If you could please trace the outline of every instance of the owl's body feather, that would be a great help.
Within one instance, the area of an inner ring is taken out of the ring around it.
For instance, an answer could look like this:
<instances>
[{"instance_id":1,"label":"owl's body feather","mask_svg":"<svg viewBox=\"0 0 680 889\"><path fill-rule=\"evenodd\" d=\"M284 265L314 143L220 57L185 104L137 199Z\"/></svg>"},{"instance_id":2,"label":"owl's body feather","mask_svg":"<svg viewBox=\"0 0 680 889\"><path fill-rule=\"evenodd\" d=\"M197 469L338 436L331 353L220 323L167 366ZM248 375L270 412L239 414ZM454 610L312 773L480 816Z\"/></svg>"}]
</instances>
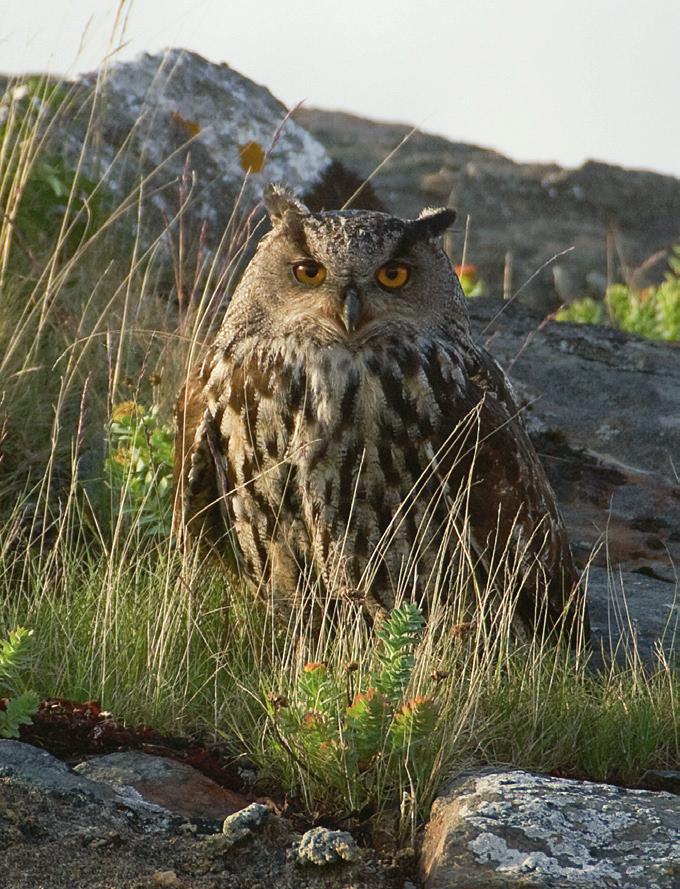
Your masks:
<instances>
[{"instance_id":1,"label":"owl's body feather","mask_svg":"<svg viewBox=\"0 0 680 889\"><path fill-rule=\"evenodd\" d=\"M312 214L284 193L274 190L269 201L275 228L260 246L234 296L213 349L179 400L179 475L183 490L183 521L192 531L202 528L213 541L229 527L237 547L244 576L279 599L296 598L310 581L320 580L328 591L362 596L370 612L393 607L398 589L426 599L449 584L461 557L461 541L469 540L478 569L490 571L495 552L504 551L526 578L517 600L517 614L528 628L543 619L549 627L558 625L576 578L564 530L549 484L521 422L507 379L492 358L471 340L463 296L447 259L433 241L436 213L415 221L398 220L384 214L355 212ZM396 260L408 271L408 283L392 292L376 285L376 269L388 267L387 285ZM301 287L289 272L301 259L323 269L322 284Z\"/></svg>"}]
</instances>

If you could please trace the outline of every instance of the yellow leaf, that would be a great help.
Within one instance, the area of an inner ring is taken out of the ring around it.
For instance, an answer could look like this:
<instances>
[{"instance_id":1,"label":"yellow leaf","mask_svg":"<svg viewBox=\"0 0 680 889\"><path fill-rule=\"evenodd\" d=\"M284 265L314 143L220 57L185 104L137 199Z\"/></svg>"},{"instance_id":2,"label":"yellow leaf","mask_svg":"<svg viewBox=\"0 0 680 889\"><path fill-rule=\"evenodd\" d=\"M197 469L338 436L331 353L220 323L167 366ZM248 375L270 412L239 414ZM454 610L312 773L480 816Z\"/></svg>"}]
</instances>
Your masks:
<instances>
[{"instance_id":1,"label":"yellow leaf","mask_svg":"<svg viewBox=\"0 0 680 889\"><path fill-rule=\"evenodd\" d=\"M183 129L191 137L197 136L201 131L201 127L198 121L185 119L179 112L175 111L171 113L171 120Z\"/></svg>"},{"instance_id":2,"label":"yellow leaf","mask_svg":"<svg viewBox=\"0 0 680 889\"><path fill-rule=\"evenodd\" d=\"M258 173L263 169L265 162L265 152L262 146L256 141L251 141L239 147L239 151L241 167L245 172Z\"/></svg>"}]
</instances>

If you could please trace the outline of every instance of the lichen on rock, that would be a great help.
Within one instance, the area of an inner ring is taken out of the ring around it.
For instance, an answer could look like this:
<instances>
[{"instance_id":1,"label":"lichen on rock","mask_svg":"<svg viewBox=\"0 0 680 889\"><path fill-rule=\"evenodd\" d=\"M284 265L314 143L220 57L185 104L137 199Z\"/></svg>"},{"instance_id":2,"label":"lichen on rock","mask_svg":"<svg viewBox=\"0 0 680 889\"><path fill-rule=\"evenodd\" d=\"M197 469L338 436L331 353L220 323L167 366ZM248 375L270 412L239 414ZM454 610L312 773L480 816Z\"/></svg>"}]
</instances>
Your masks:
<instances>
[{"instance_id":1,"label":"lichen on rock","mask_svg":"<svg viewBox=\"0 0 680 889\"><path fill-rule=\"evenodd\" d=\"M224 820L222 834L229 846L237 843L252 835L253 831L265 824L271 813L267 806L259 803L252 803L243 809L229 816Z\"/></svg>"},{"instance_id":2,"label":"lichen on rock","mask_svg":"<svg viewBox=\"0 0 680 889\"><path fill-rule=\"evenodd\" d=\"M320 827L315 827L306 832L301 838L297 853L298 861L303 864L313 864L319 866L342 862L353 862L359 859L360 853L356 842L350 833L343 831L335 831Z\"/></svg>"},{"instance_id":3,"label":"lichen on rock","mask_svg":"<svg viewBox=\"0 0 680 889\"><path fill-rule=\"evenodd\" d=\"M610 886L614 889L674 889L680 876L680 799L669 794L619 788L599 783L561 779L519 771L485 772L454 782L434 804L423 847L421 869L427 889L454 889L460 885L469 889L502 886L550 885L551 889Z\"/></svg>"}]
</instances>

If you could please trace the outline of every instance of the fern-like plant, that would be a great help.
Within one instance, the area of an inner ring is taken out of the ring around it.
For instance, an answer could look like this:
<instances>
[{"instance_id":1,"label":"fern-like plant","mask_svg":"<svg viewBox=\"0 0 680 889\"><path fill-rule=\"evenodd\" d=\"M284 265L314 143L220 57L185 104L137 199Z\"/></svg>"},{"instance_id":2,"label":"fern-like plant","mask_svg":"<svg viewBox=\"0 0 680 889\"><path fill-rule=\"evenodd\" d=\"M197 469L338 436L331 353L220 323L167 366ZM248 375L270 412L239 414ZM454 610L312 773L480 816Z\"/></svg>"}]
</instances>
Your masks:
<instances>
[{"instance_id":1,"label":"fern-like plant","mask_svg":"<svg viewBox=\"0 0 680 889\"><path fill-rule=\"evenodd\" d=\"M352 689L352 677L362 672L359 664L351 664L342 675L331 672L325 663L307 663L295 681L288 696L270 692L266 698L276 752L293 759L297 765L327 787L355 786L357 805L369 802L378 765L395 773L406 770L414 776L429 773L437 749L430 742L436 719L436 707L432 698L424 696L407 697L415 663L415 650L421 639L425 623L422 612L416 604L406 603L392 611L390 617L375 635L376 644L359 687Z\"/></svg>"},{"instance_id":2,"label":"fern-like plant","mask_svg":"<svg viewBox=\"0 0 680 889\"><path fill-rule=\"evenodd\" d=\"M37 711L39 700L38 695L31 691L18 692L17 675L26 664L32 631L22 627L10 631L7 640L0 640L0 692L6 692L7 697L0 697L0 738L19 738L19 726L31 723L33 714Z\"/></svg>"}]
</instances>

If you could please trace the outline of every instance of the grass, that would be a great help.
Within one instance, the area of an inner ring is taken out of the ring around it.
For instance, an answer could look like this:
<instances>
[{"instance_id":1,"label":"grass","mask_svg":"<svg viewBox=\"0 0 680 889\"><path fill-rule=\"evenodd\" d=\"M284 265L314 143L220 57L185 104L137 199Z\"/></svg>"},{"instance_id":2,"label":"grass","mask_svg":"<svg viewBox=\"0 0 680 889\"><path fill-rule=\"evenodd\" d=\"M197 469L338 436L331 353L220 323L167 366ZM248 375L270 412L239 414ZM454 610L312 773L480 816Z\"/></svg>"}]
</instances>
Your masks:
<instances>
[{"instance_id":1,"label":"grass","mask_svg":"<svg viewBox=\"0 0 680 889\"><path fill-rule=\"evenodd\" d=\"M367 753L357 748L357 706L369 699L382 643L352 603L311 608L314 592L292 609L287 624L273 619L272 610L209 563L175 548L167 526L168 426L175 391L204 346L219 315L221 284L238 258L237 238L226 240L208 265L188 261L181 232L190 197L186 182L178 182L178 215L171 229L157 232L148 244L138 237L147 209L142 188L114 201L105 182L84 180L79 168L62 169L51 160L51 136L73 97L68 88L36 82L33 95L50 95L31 118L22 104L25 93L10 93L0 136L0 192L6 209L0 232L0 640L19 626L33 630L33 656L15 680L14 694L33 689L41 696L96 700L128 722L148 722L163 731L220 737L235 756L246 756L257 765L263 780L294 796L311 817L370 819L402 841L411 841L442 781L469 765L494 763L635 784L647 768L676 766L680 757L678 672L661 657L645 667L634 649L599 672L558 646L512 641L507 610L491 634L483 621L471 626L457 606L437 600L414 644L404 686L393 699L377 744ZM323 707L309 710L301 683L311 664L320 664L334 691ZM137 408L121 413L120 403L153 405L136 426ZM428 710L427 746L415 721ZM162 246L170 246L174 271L169 277ZM96 196L97 214L87 216ZM320 626L309 618L321 611ZM91 114L98 114L96 91Z\"/></svg>"},{"instance_id":2,"label":"grass","mask_svg":"<svg viewBox=\"0 0 680 889\"><path fill-rule=\"evenodd\" d=\"M21 514L6 526L0 539L0 636L20 624L34 629L33 661L21 672L22 689L34 689L41 696L97 701L130 723L145 722L170 733L206 735L221 739L234 756L246 756L259 770L262 787L277 787L296 797L309 816L369 818L401 839L410 841L444 779L471 765L492 763L630 784L638 783L646 768L673 768L680 756L680 674L660 657L654 666L644 666L633 650L622 660L597 671L557 646L511 643L509 632L487 633L480 627L462 626L456 608L440 602L431 612L416 646L402 702L430 701L435 715L414 757L407 740L394 758L385 746L359 762L347 732L346 710L374 668L379 641L351 602L327 613L320 628L309 621L310 607L297 606L286 625L276 621L264 602L255 605L247 589L230 583L217 568L183 556L166 542L144 543L134 525L112 545L84 543L76 505L61 520L53 547L23 549L11 540ZM296 721L288 716L301 703L300 682L308 665L321 665L343 695L329 707L298 708ZM332 737L341 739L335 751L326 743ZM321 718L328 722L322 733L315 724ZM394 723L399 709L388 717Z\"/></svg>"}]
</instances>

